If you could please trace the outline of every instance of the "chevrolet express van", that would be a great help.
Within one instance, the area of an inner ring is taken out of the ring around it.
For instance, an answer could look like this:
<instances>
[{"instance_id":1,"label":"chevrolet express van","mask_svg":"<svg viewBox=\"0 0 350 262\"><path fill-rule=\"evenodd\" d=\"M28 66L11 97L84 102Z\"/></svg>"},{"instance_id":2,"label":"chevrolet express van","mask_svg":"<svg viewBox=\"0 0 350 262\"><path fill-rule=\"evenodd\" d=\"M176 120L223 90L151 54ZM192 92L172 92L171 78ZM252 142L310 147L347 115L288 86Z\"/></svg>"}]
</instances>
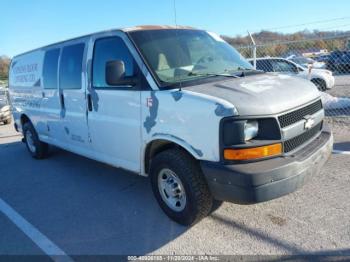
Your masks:
<instances>
[{"instance_id":1,"label":"chevrolet express van","mask_svg":"<svg viewBox=\"0 0 350 262\"><path fill-rule=\"evenodd\" d=\"M101 32L46 46L14 57L10 66L9 83L16 130L23 132L25 142L29 152L34 158L41 159L47 156L49 144L150 178L153 192L160 206L169 217L181 224L192 225L210 213L214 199L245 204L261 202L280 197L296 190L312 175L320 171L331 153L333 137L324 122L324 112L319 91L311 82L290 76L256 71L235 49L214 33L187 27L153 26L141 26L131 28Z\"/></svg>"}]
</instances>

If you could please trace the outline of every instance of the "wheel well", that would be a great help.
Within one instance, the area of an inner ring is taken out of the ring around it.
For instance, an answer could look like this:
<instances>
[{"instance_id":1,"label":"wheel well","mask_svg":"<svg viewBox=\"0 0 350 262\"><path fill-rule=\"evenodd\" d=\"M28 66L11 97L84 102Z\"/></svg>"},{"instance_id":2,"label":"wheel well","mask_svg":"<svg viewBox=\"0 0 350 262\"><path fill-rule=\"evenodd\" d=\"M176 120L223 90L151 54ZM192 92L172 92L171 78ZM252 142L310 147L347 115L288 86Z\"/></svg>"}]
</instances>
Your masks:
<instances>
[{"instance_id":1,"label":"wheel well","mask_svg":"<svg viewBox=\"0 0 350 262\"><path fill-rule=\"evenodd\" d=\"M314 82L325 83L325 80L321 78L314 78L310 80L312 81L310 82L316 83Z\"/></svg>"},{"instance_id":2,"label":"wheel well","mask_svg":"<svg viewBox=\"0 0 350 262\"><path fill-rule=\"evenodd\" d=\"M184 151L187 153L189 152L186 149L179 145L173 142L166 140L160 139L152 141L148 144L146 149L145 152L145 156L144 161L145 159L145 172L148 173L151 165L152 158L159 153L172 148L177 148ZM190 154L189 154L189 155L193 156Z\"/></svg>"},{"instance_id":3,"label":"wheel well","mask_svg":"<svg viewBox=\"0 0 350 262\"><path fill-rule=\"evenodd\" d=\"M310 80L312 81L311 82L315 84L315 85L320 91L324 91L326 88L326 81L324 79L320 78L314 78Z\"/></svg>"},{"instance_id":4,"label":"wheel well","mask_svg":"<svg viewBox=\"0 0 350 262\"><path fill-rule=\"evenodd\" d=\"M29 117L24 114L22 114L20 119L21 121L21 126L23 127L24 124L28 122L30 122L30 121Z\"/></svg>"}]
</instances>

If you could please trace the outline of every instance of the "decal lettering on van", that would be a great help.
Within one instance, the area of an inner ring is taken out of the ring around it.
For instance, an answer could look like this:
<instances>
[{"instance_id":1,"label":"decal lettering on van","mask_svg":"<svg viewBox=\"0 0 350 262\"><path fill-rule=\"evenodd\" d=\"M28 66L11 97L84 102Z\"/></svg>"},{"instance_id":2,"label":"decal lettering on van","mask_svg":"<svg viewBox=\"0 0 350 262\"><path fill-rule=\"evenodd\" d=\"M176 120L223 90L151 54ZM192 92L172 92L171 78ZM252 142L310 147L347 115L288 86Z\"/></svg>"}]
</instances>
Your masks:
<instances>
[{"instance_id":1,"label":"decal lettering on van","mask_svg":"<svg viewBox=\"0 0 350 262\"><path fill-rule=\"evenodd\" d=\"M31 63L33 64L29 64L16 66L13 68L13 73L15 77L14 82L17 83L31 83L36 81L37 80L38 68L38 64L36 63Z\"/></svg>"}]
</instances>

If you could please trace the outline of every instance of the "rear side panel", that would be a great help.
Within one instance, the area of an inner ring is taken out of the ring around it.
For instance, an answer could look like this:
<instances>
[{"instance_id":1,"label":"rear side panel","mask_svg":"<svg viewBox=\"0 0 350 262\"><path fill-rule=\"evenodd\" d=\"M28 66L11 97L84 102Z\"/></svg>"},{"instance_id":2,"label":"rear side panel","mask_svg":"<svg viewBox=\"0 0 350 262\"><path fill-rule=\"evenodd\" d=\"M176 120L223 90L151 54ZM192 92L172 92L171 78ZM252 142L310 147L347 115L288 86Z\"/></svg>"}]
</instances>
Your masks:
<instances>
[{"instance_id":1,"label":"rear side panel","mask_svg":"<svg viewBox=\"0 0 350 262\"><path fill-rule=\"evenodd\" d=\"M42 98L42 72L44 55L44 51L38 50L13 58L10 68L9 75L9 86L14 119L20 130L21 130L20 116L24 114L28 115L39 133L45 132L45 125L42 121L40 109Z\"/></svg>"}]
</instances>

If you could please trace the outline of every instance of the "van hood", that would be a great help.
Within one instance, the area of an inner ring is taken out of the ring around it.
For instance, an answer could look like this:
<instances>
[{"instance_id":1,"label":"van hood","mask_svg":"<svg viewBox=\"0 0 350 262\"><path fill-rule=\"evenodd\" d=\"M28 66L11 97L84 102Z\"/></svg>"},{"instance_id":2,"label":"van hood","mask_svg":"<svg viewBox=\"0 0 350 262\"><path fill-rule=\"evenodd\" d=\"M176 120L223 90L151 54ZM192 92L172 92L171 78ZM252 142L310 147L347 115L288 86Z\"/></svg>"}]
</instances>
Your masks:
<instances>
[{"instance_id":1,"label":"van hood","mask_svg":"<svg viewBox=\"0 0 350 262\"><path fill-rule=\"evenodd\" d=\"M299 78L281 74L271 73L266 73L237 78L232 78L218 82L186 87L186 90L219 98L227 101L233 105L237 110L239 115L249 116L258 115L266 115L277 114L295 108L319 98L320 94L316 87L309 81Z\"/></svg>"}]
</instances>

